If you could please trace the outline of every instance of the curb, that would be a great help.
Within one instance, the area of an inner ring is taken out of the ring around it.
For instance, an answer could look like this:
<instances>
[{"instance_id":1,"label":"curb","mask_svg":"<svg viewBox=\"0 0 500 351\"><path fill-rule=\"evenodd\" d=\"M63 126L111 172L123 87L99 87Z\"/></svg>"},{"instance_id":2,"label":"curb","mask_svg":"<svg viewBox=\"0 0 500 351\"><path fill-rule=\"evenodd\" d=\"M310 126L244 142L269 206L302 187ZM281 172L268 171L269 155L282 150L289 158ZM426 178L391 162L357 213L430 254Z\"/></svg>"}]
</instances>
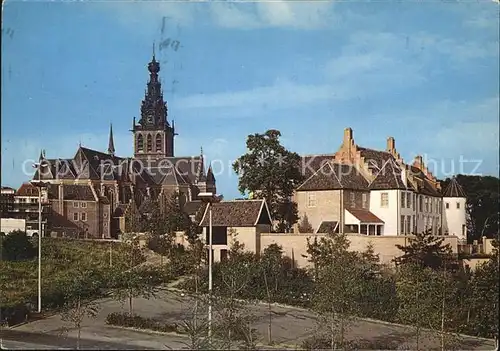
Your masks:
<instances>
[{"instance_id":1,"label":"curb","mask_svg":"<svg viewBox=\"0 0 500 351\"><path fill-rule=\"evenodd\" d=\"M28 320L26 320L20 323L10 326L9 326L6 328L13 329L39 320L43 320L51 317L57 314L57 312L52 311L50 311L44 312L43 313L40 317L38 314L35 318L28 318Z\"/></svg>"},{"instance_id":2,"label":"curb","mask_svg":"<svg viewBox=\"0 0 500 351\"><path fill-rule=\"evenodd\" d=\"M150 334L163 335L168 336L166 335L175 336L188 337L188 335L186 334L174 332L165 332L157 331L149 329L145 329L130 327L126 327L114 325L106 324L106 327L109 327L117 329L134 331L142 333Z\"/></svg>"}]
</instances>

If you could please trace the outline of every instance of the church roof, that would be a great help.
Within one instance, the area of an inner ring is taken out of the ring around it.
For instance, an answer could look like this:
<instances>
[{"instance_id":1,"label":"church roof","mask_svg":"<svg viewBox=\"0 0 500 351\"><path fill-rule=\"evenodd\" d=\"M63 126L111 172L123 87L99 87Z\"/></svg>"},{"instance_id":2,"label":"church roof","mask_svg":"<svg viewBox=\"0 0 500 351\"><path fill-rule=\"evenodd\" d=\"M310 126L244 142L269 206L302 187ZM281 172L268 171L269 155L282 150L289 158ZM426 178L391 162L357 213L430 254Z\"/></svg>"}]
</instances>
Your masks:
<instances>
[{"instance_id":1,"label":"church roof","mask_svg":"<svg viewBox=\"0 0 500 351\"><path fill-rule=\"evenodd\" d=\"M465 198L466 196L465 192L461 186L458 182L455 177L452 177L449 184L448 185L444 191L443 196L444 197L448 197Z\"/></svg>"},{"instance_id":2,"label":"church roof","mask_svg":"<svg viewBox=\"0 0 500 351\"><path fill-rule=\"evenodd\" d=\"M65 184L61 185L57 184L48 184L48 193L49 199L55 200L59 198L59 187L62 186L63 200L68 200L91 201L97 201L93 191L92 190L90 185L86 184Z\"/></svg>"}]
</instances>

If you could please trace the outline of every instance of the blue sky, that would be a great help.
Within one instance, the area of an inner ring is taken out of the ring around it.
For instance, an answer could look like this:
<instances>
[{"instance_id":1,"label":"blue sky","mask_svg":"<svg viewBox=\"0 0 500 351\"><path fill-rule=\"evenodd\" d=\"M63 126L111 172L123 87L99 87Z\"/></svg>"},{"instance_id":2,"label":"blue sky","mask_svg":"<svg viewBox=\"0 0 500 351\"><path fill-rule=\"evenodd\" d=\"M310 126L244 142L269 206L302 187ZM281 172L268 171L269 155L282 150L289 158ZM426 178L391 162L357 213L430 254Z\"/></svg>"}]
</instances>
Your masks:
<instances>
[{"instance_id":1,"label":"blue sky","mask_svg":"<svg viewBox=\"0 0 500 351\"><path fill-rule=\"evenodd\" d=\"M397 149L408 163L417 153L435 161L433 168L437 176L459 172L498 175L499 97L498 2L485 0L458 3L433 1L425 2L231 2L35 2L5 1L3 11L2 44L2 185L17 187L30 177L22 170L44 147L48 158L73 157L79 144L106 151L109 123L113 123L117 154L124 157L132 154L131 118L140 116L140 105L148 77L146 66L151 59L153 42L157 44L156 54L161 63L161 77L170 117L174 119L179 135L176 139L176 155L198 155L201 145L208 160L221 160L214 164L219 190L226 198L238 197L237 178L230 169L230 162L244 153L246 136L272 128L282 131L283 143L292 150L302 154L335 152L341 144L344 127L352 127L356 143L383 150L388 136L395 136ZM180 41L177 48L163 45L168 39Z\"/></svg>"}]
</instances>

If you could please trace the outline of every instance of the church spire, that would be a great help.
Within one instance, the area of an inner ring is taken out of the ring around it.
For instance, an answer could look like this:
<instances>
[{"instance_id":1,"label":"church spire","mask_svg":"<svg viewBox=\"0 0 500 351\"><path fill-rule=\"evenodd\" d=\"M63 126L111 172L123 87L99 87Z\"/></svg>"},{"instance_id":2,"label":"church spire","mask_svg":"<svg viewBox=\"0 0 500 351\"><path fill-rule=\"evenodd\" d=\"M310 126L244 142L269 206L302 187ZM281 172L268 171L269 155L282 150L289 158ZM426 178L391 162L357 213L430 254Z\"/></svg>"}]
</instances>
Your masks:
<instances>
[{"instance_id":1,"label":"church spire","mask_svg":"<svg viewBox=\"0 0 500 351\"><path fill-rule=\"evenodd\" d=\"M108 142L108 153L113 156L114 156L115 150L113 136L112 124L110 122L109 144Z\"/></svg>"}]
</instances>

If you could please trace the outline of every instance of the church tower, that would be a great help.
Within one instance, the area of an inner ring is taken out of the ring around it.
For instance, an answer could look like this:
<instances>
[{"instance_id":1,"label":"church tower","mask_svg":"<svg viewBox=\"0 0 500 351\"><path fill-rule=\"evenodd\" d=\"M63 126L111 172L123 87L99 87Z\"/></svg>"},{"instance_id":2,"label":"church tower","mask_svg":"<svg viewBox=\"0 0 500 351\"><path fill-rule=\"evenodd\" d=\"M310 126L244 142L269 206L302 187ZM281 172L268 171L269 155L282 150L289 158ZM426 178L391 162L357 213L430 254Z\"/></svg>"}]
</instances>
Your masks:
<instances>
[{"instance_id":1,"label":"church tower","mask_svg":"<svg viewBox=\"0 0 500 351\"><path fill-rule=\"evenodd\" d=\"M158 74L160 70L160 65L155 58L154 47L152 60L148 65L148 69L150 76L144 99L141 106L141 118L137 124L134 116L132 130L134 137L134 157L140 159L160 159L174 156L174 136L176 135L173 120L171 126L168 120L167 104L163 98L163 93L159 79Z\"/></svg>"}]
</instances>

